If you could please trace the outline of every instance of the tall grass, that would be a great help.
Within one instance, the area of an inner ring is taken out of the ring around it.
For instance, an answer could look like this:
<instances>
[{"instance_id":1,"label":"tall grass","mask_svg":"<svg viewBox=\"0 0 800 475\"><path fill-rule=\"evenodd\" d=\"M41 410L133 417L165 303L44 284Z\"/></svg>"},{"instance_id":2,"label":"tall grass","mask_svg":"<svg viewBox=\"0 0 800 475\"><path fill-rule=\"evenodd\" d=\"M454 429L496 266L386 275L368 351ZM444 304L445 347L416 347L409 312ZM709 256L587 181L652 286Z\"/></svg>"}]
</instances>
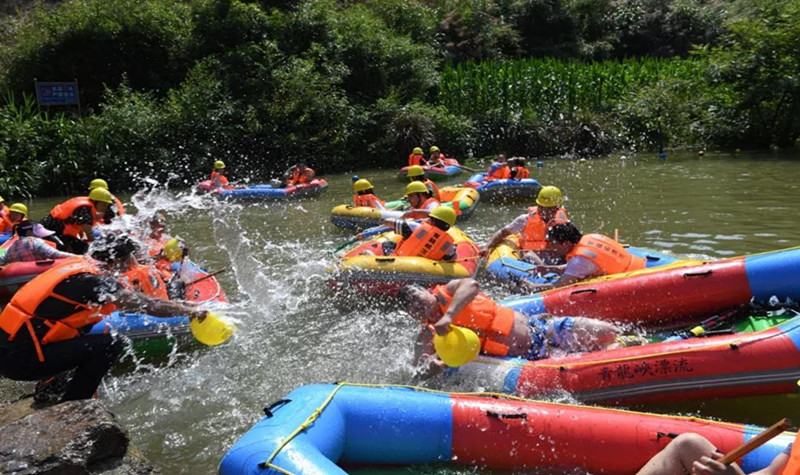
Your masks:
<instances>
[{"instance_id":1,"label":"tall grass","mask_svg":"<svg viewBox=\"0 0 800 475\"><path fill-rule=\"evenodd\" d=\"M627 94L643 87L653 85L663 79L697 79L705 74L706 64L699 60L641 58L622 61L587 62L546 59L529 59L525 60L472 62L447 65L442 73L439 91L439 100L449 111L478 119L488 111L497 111L510 115L532 115L543 121L573 118L576 113L583 112L607 113L611 111L617 102Z\"/></svg>"}]
</instances>

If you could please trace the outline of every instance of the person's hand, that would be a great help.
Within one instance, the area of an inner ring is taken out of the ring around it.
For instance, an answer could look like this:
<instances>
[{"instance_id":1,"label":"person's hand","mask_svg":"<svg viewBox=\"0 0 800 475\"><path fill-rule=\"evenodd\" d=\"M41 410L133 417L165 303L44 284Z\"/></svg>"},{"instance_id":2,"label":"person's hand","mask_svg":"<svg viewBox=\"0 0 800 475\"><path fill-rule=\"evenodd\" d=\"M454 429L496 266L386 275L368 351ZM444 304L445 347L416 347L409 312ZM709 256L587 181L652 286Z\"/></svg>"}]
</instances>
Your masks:
<instances>
[{"instance_id":1,"label":"person's hand","mask_svg":"<svg viewBox=\"0 0 800 475\"><path fill-rule=\"evenodd\" d=\"M744 475L744 473L738 465L734 463L729 465L721 464L718 460L724 455L718 452L716 452L711 454L711 456L703 456L692 464L692 475Z\"/></svg>"},{"instance_id":2,"label":"person's hand","mask_svg":"<svg viewBox=\"0 0 800 475\"><path fill-rule=\"evenodd\" d=\"M483 258L487 257L490 253L491 250L485 247L481 247L479 250L479 257Z\"/></svg>"},{"instance_id":3,"label":"person's hand","mask_svg":"<svg viewBox=\"0 0 800 475\"><path fill-rule=\"evenodd\" d=\"M447 335L450 331L451 322L451 318L444 316L434 324L434 329L436 333L441 336Z\"/></svg>"},{"instance_id":4,"label":"person's hand","mask_svg":"<svg viewBox=\"0 0 800 475\"><path fill-rule=\"evenodd\" d=\"M193 310L192 310L189 315L190 320L192 319L196 319L199 321L198 322L202 323L208 315L209 312L207 310L198 308Z\"/></svg>"}]
</instances>

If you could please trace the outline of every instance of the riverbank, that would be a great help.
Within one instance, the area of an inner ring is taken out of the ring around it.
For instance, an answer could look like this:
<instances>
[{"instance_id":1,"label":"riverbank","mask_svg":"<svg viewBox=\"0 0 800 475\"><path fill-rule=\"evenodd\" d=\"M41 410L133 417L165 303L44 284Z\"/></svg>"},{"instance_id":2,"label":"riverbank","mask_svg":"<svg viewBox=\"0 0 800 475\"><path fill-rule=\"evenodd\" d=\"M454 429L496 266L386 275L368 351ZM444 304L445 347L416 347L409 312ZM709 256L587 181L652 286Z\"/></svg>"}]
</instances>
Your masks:
<instances>
[{"instance_id":1,"label":"riverbank","mask_svg":"<svg viewBox=\"0 0 800 475\"><path fill-rule=\"evenodd\" d=\"M0 472L24 475L38 473L87 473L107 475L141 475L159 473L131 443L127 432L99 399L74 401L38 408L33 400L34 383L0 379Z\"/></svg>"}]
</instances>

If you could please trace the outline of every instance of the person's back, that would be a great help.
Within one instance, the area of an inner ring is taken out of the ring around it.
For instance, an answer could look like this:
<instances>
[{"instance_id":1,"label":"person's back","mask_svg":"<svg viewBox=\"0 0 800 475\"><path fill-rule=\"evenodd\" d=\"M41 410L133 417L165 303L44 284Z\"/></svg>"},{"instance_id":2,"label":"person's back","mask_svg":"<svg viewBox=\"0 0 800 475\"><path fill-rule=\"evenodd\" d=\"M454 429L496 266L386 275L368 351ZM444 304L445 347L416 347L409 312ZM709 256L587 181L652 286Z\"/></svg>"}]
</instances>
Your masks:
<instances>
[{"instance_id":1,"label":"person's back","mask_svg":"<svg viewBox=\"0 0 800 475\"><path fill-rule=\"evenodd\" d=\"M359 207L369 207L379 209L385 209L384 205L384 201L380 200L374 193L373 185L367 179L359 179L354 183L353 188L356 193L353 197L353 205Z\"/></svg>"},{"instance_id":2,"label":"person's back","mask_svg":"<svg viewBox=\"0 0 800 475\"><path fill-rule=\"evenodd\" d=\"M508 164L506 159L504 155L499 155L497 161L491 164L483 181L490 181L502 179L507 179L511 177L511 172Z\"/></svg>"},{"instance_id":3,"label":"person's back","mask_svg":"<svg viewBox=\"0 0 800 475\"><path fill-rule=\"evenodd\" d=\"M426 166L428 164L423 155L423 150L419 147L415 147L408 158L408 167L415 166Z\"/></svg>"},{"instance_id":4,"label":"person's back","mask_svg":"<svg viewBox=\"0 0 800 475\"><path fill-rule=\"evenodd\" d=\"M646 260L628 252L620 243L609 237L601 234L587 234L582 236L580 240L567 255L567 269L569 269L570 261L576 258L588 260L596 267L596 271L584 278L621 273L646 268Z\"/></svg>"},{"instance_id":5,"label":"person's back","mask_svg":"<svg viewBox=\"0 0 800 475\"><path fill-rule=\"evenodd\" d=\"M403 256L421 257L433 260L453 260L456 256L456 247L454 239L448 232L449 228L455 224L456 216L451 207L439 206L430 213L429 218L420 223L399 221L400 229L395 229L404 236L394 251L394 255Z\"/></svg>"}]
</instances>

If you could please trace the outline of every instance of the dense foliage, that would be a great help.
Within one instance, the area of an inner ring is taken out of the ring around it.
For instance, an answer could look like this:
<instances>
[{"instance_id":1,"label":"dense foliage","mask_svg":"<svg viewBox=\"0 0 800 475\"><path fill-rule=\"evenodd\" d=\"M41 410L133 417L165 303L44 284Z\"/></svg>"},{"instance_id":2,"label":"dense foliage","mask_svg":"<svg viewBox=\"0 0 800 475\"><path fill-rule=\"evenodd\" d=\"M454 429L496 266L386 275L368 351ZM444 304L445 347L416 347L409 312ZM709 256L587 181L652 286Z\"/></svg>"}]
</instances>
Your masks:
<instances>
[{"instance_id":1,"label":"dense foliage","mask_svg":"<svg viewBox=\"0 0 800 475\"><path fill-rule=\"evenodd\" d=\"M114 176L114 187L132 188L142 176L190 183L206 173L213 159L224 159L236 177L267 178L303 159L322 172L369 166L399 167L412 147L436 144L455 157L504 153L527 155L599 155L622 147L651 151L666 147L747 147L792 146L800 135L800 54L795 43L800 34L800 0L362 0L106 0L36 1L16 0L0 9L0 138L0 194L15 195L73 192L95 175ZM34 80L79 80L83 109L82 118L72 110L39 110L32 98Z\"/></svg>"}]
</instances>

